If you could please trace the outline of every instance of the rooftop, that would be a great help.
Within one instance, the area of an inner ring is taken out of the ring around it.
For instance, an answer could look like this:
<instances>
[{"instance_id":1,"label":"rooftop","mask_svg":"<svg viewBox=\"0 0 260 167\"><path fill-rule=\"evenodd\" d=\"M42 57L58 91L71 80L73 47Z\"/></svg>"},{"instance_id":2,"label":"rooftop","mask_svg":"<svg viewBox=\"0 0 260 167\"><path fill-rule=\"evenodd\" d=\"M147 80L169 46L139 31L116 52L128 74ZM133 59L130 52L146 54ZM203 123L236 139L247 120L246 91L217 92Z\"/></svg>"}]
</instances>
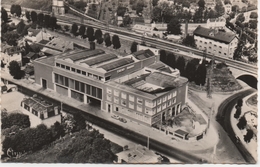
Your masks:
<instances>
[{"instance_id":1,"label":"rooftop","mask_svg":"<svg viewBox=\"0 0 260 167\"><path fill-rule=\"evenodd\" d=\"M72 45L73 47L73 42L64 40L63 38L54 38L46 44L45 47L54 49L55 50L62 51L62 53L65 49L69 49L69 45L70 46Z\"/></svg>"},{"instance_id":2,"label":"rooftop","mask_svg":"<svg viewBox=\"0 0 260 167\"><path fill-rule=\"evenodd\" d=\"M134 145L128 149L117 154L117 156L121 159L122 159L128 163L156 163L161 162L162 158L161 156L156 154L154 151L150 150L147 148L141 145Z\"/></svg>"},{"instance_id":3,"label":"rooftop","mask_svg":"<svg viewBox=\"0 0 260 167\"><path fill-rule=\"evenodd\" d=\"M231 32L229 32L217 31L216 33L214 29L210 29L199 26L194 30L194 35L200 36L214 40L228 44L236 37L236 34Z\"/></svg>"},{"instance_id":4,"label":"rooftop","mask_svg":"<svg viewBox=\"0 0 260 167\"><path fill-rule=\"evenodd\" d=\"M53 107L53 104L49 102L44 100L43 98L34 96L35 97L30 97L23 100L22 102L25 102L23 103L31 107L36 111L42 113L48 112L48 110L46 110L50 107Z\"/></svg>"},{"instance_id":5,"label":"rooftop","mask_svg":"<svg viewBox=\"0 0 260 167\"><path fill-rule=\"evenodd\" d=\"M30 27L28 30L28 32L29 32L33 33L30 35L35 36L42 30L37 29L34 29Z\"/></svg>"},{"instance_id":6,"label":"rooftop","mask_svg":"<svg viewBox=\"0 0 260 167\"><path fill-rule=\"evenodd\" d=\"M134 53L133 54L133 55L136 59L141 60L154 56L154 54L151 50L147 49L148 50L140 50Z\"/></svg>"}]
</instances>

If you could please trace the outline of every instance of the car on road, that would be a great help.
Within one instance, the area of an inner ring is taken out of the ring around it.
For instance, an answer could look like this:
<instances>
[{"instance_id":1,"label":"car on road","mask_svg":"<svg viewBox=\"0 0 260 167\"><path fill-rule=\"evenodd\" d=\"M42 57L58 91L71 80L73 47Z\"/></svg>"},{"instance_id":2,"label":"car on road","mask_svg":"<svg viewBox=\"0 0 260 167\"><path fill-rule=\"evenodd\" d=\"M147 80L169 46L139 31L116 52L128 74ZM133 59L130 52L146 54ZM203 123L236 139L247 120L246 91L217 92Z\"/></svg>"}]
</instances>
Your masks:
<instances>
[{"instance_id":1,"label":"car on road","mask_svg":"<svg viewBox=\"0 0 260 167\"><path fill-rule=\"evenodd\" d=\"M120 121L124 123L127 123L127 120L123 118L119 118L119 122Z\"/></svg>"},{"instance_id":2,"label":"car on road","mask_svg":"<svg viewBox=\"0 0 260 167\"><path fill-rule=\"evenodd\" d=\"M117 115L112 115L111 118L113 118L117 120L119 120L121 118Z\"/></svg>"},{"instance_id":3,"label":"car on road","mask_svg":"<svg viewBox=\"0 0 260 167\"><path fill-rule=\"evenodd\" d=\"M2 95L4 93L12 92L18 90L17 86L13 84L4 84L2 81L1 83L1 91Z\"/></svg>"}]
</instances>

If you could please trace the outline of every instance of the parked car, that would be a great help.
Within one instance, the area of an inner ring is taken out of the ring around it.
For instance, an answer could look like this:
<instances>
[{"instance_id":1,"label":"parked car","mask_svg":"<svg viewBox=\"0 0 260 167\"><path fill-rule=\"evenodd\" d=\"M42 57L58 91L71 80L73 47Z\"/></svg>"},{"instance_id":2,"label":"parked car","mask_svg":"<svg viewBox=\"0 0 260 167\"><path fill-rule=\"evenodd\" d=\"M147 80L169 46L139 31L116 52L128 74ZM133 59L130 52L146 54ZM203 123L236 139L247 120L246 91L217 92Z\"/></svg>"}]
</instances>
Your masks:
<instances>
[{"instance_id":1,"label":"parked car","mask_svg":"<svg viewBox=\"0 0 260 167\"><path fill-rule=\"evenodd\" d=\"M112 115L111 118L113 118L117 120L119 120L121 118L117 115Z\"/></svg>"},{"instance_id":2,"label":"parked car","mask_svg":"<svg viewBox=\"0 0 260 167\"><path fill-rule=\"evenodd\" d=\"M18 85L10 84L4 84L2 81L1 83L1 93L6 93L16 91L18 89L17 86Z\"/></svg>"},{"instance_id":3,"label":"parked car","mask_svg":"<svg viewBox=\"0 0 260 167\"><path fill-rule=\"evenodd\" d=\"M128 122L127 121L126 119L122 118L119 119L119 120L124 123Z\"/></svg>"}]
</instances>

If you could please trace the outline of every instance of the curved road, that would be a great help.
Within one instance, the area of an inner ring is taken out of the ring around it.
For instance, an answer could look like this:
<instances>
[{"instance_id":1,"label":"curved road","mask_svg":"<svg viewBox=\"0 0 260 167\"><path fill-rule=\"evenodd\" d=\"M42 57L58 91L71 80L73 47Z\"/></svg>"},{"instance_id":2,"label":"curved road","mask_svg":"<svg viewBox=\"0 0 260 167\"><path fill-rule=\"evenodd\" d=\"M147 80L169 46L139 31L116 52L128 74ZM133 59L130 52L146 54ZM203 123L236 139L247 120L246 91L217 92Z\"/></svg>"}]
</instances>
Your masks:
<instances>
[{"instance_id":1,"label":"curved road","mask_svg":"<svg viewBox=\"0 0 260 167\"><path fill-rule=\"evenodd\" d=\"M252 156L247 150L242 143L238 142L237 143L236 135L234 132L230 122L231 112L233 108L237 102L238 99L241 98L245 97L255 92L257 90L253 89L250 89L243 91L233 95L225 100L219 107L218 110L217 116L217 120L224 129L228 134L230 138L236 146L238 150L239 150L241 154L248 163L255 164L256 162L254 158Z\"/></svg>"}]
</instances>

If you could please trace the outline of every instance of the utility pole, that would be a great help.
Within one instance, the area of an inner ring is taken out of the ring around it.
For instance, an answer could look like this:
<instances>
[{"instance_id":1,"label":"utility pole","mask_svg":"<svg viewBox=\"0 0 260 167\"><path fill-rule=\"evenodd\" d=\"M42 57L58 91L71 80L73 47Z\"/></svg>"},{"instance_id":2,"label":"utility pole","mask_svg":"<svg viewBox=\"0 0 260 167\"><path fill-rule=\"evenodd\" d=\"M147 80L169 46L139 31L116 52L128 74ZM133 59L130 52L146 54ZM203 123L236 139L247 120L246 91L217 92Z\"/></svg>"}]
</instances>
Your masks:
<instances>
[{"instance_id":1,"label":"utility pole","mask_svg":"<svg viewBox=\"0 0 260 167\"><path fill-rule=\"evenodd\" d=\"M212 83L212 78L214 66L214 63L215 55L213 54L211 62L211 69L210 67L207 83L207 96L208 98L212 98L212 85L211 81Z\"/></svg>"}]
</instances>

